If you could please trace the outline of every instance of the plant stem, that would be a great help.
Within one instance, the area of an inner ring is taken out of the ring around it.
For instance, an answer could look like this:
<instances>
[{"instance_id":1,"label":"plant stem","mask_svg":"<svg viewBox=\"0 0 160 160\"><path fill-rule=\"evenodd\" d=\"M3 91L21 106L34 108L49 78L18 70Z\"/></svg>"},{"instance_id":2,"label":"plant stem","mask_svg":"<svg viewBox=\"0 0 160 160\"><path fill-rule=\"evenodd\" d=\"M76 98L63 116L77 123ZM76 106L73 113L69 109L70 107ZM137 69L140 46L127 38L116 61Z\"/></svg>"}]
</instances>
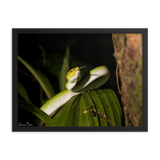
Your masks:
<instances>
[{"instance_id":1,"label":"plant stem","mask_svg":"<svg viewBox=\"0 0 160 160\"><path fill-rule=\"evenodd\" d=\"M26 76L32 80L32 81L36 81L36 79L29 74L22 70L23 69L18 68L18 72L19 71Z\"/></svg>"}]
</instances>

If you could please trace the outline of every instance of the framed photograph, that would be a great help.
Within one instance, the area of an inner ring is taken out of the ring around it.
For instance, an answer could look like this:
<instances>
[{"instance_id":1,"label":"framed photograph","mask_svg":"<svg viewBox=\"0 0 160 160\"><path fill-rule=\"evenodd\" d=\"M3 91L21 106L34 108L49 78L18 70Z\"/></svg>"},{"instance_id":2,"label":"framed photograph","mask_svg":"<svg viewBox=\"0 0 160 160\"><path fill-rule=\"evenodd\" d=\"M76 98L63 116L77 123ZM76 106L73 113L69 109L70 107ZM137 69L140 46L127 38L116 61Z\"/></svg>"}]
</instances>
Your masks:
<instances>
[{"instance_id":1,"label":"framed photograph","mask_svg":"<svg viewBox=\"0 0 160 160\"><path fill-rule=\"evenodd\" d=\"M12 109L12 131L148 131L148 51L148 28L120 29L24 29L14 28L12 31L12 56L13 60L12 85L13 104Z\"/></svg>"}]
</instances>

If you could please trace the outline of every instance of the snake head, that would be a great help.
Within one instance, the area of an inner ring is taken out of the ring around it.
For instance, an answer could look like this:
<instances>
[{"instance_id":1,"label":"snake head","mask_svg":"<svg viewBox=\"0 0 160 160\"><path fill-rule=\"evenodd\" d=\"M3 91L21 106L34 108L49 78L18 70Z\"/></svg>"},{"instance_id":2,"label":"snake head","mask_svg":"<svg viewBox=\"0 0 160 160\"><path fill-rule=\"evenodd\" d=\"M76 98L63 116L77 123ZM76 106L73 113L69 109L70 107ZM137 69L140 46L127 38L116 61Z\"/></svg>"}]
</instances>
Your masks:
<instances>
[{"instance_id":1,"label":"snake head","mask_svg":"<svg viewBox=\"0 0 160 160\"><path fill-rule=\"evenodd\" d=\"M67 73L66 77L67 79L70 83L74 83L75 81L79 81L81 78L81 74L82 76L81 71L79 67L76 67L72 69Z\"/></svg>"}]
</instances>

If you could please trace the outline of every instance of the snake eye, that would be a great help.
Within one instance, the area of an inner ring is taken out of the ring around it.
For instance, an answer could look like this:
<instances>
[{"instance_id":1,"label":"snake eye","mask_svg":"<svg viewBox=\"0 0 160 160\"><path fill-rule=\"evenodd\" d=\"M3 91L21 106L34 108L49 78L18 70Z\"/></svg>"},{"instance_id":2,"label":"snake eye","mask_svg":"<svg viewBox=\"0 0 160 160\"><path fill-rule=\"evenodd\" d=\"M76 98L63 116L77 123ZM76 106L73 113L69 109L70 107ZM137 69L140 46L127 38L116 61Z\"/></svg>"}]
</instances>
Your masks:
<instances>
[{"instance_id":1,"label":"snake eye","mask_svg":"<svg viewBox=\"0 0 160 160\"><path fill-rule=\"evenodd\" d=\"M70 71L71 73L75 70L74 69Z\"/></svg>"}]
</instances>

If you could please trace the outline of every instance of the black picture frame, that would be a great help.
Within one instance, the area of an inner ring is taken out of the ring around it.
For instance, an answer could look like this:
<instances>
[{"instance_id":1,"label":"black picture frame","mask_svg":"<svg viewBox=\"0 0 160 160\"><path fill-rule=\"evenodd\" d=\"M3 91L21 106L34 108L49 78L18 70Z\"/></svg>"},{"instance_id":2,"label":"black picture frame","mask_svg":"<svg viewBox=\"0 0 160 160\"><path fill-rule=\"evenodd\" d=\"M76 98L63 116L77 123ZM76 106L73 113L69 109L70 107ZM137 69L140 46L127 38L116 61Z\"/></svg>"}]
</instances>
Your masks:
<instances>
[{"instance_id":1,"label":"black picture frame","mask_svg":"<svg viewBox=\"0 0 160 160\"><path fill-rule=\"evenodd\" d=\"M150 77L149 79L150 73L150 34L151 30L149 26L25 26L9 26L9 46L10 44L9 52L10 58L9 56L10 72L10 80L9 85L10 89L9 118L9 131L12 132L61 132L65 133L72 132L87 132L91 133L91 132L120 133L143 133L148 134L151 130L151 125L150 120L151 122L150 111ZM18 95L17 87L18 77L17 61L18 49L18 34L23 34L21 33L25 34L29 33L30 34L58 34L96 34L119 33L141 33L143 38L142 43L143 41L143 99L143 127L33 127L22 127L18 126L18 119L17 121L18 113L17 111L18 109L17 99Z\"/></svg>"}]
</instances>

